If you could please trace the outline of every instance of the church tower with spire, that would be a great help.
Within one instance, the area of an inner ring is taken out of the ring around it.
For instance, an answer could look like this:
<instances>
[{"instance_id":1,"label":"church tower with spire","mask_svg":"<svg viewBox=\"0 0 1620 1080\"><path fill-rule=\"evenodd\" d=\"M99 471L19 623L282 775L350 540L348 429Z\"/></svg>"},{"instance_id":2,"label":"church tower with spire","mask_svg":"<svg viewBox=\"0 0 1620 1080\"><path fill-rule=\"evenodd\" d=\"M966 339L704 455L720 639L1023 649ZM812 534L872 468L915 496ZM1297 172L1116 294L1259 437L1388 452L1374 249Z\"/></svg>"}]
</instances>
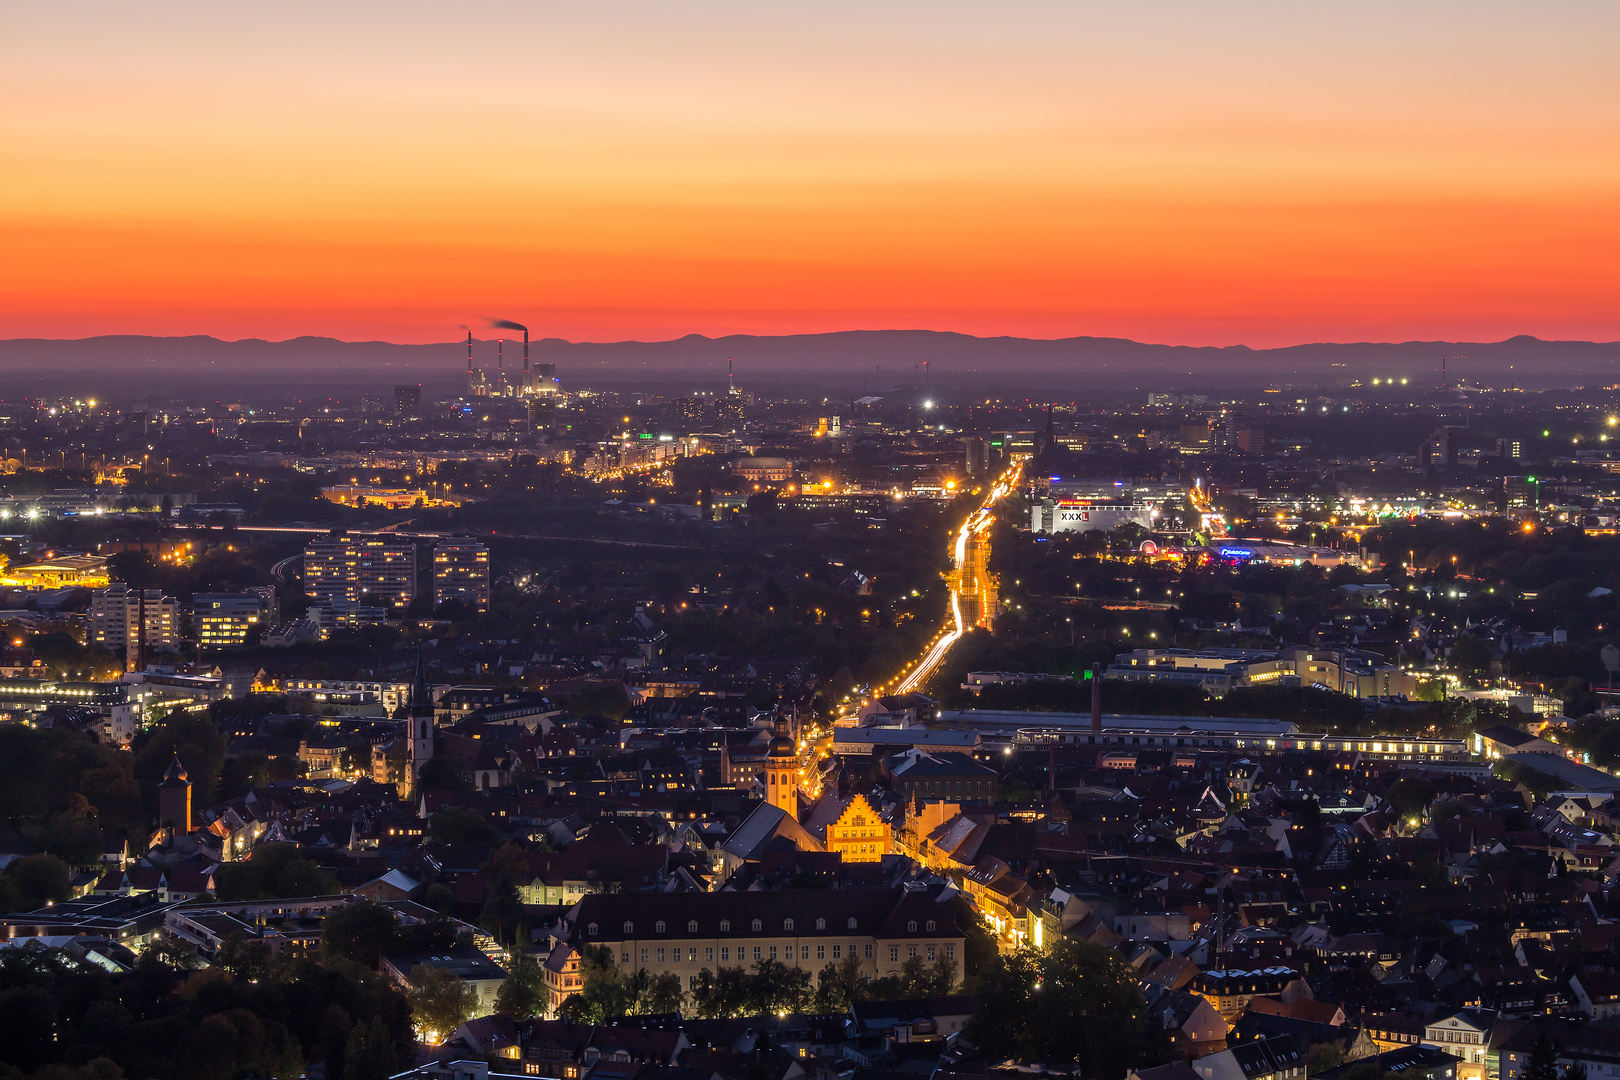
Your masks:
<instances>
[{"instance_id":1,"label":"church tower with spire","mask_svg":"<svg viewBox=\"0 0 1620 1080\"><path fill-rule=\"evenodd\" d=\"M407 765L402 794L407 797L415 791L418 778L423 767L434 756L435 709L430 686L427 680L423 655L419 648L409 703L406 709L407 739Z\"/></svg>"},{"instance_id":2,"label":"church tower with spire","mask_svg":"<svg viewBox=\"0 0 1620 1080\"><path fill-rule=\"evenodd\" d=\"M801 758L797 746L788 730L787 719L778 712L775 723L775 735L768 747L765 763L767 801L796 820L799 812L798 793Z\"/></svg>"},{"instance_id":3,"label":"church tower with spire","mask_svg":"<svg viewBox=\"0 0 1620 1080\"><path fill-rule=\"evenodd\" d=\"M159 786L159 826L166 836L173 838L187 836L191 831L191 785L187 773L176 752Z\"/></svg>"}]
</instances>

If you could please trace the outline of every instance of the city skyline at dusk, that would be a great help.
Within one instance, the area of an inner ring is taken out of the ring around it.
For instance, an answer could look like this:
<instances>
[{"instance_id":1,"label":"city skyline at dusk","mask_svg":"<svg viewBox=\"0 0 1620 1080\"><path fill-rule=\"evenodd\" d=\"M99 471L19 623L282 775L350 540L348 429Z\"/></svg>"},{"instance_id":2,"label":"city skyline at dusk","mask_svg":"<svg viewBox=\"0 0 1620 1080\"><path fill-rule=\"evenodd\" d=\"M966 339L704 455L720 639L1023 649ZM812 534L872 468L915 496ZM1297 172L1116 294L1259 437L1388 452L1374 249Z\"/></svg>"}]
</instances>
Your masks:
<instances>
[{"instance_id":1,"label":"city skyline at dusk","mask_svg":"<svg viewBox=\"0 0 1620 1080\"><path fill-rule=\"evenodd\" d=\"M1031 337L1105 335L1162 343L1270 346L1315 341L1618 337L1620 122L1608 49L1620 17L1610 5L1365 5L1340 13L1258 2L1217 8L1164 2L1129 8L1048 4L782 8L749 6L279 6L252 12L172 4L134 10L66 4L7 12L0 120L0 225L9 255L0 271L0 337L79 337L110 333L447 341L481 317L520 311L538 335L597 341L906 327Z\"/></svg>"}]
</instances>

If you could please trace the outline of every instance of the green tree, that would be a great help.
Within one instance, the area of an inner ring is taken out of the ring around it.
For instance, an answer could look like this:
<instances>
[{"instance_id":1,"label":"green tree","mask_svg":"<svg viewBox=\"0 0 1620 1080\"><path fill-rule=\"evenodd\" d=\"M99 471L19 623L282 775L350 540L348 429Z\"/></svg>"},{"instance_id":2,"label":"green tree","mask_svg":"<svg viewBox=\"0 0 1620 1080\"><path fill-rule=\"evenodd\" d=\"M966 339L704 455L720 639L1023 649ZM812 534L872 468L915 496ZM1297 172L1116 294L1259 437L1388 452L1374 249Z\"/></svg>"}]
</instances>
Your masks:
<instances>
[{"instance_id":1,"label":"green tree","mask_svg":"<svg viewBox=\"0 0 1620 1080\"><path fill-rule=\"evenodd\" d=\"M455 905L455 896L453 891L444 884L436 882L423 893L420 903L443 916L449 914Z\"/></svg>"},{"instance_id":2,"label":"green tree","mask_svg":"<svg viewBox=\"0 0 1620 1080\"><path fill-rule=\"evenodd\" d=\"M433 842L453 846L474 846L495 844L499 838L497 831L479 814L472 810L451 806L436 812L429 820L429 831Z\"/></svg>"},{"instance_id":3,"label":"green tree","mask_svg":"<svg viewBox=\"0 0 1620 1080\"><path fill-rule=\"evenodd\" d=\"M622 684L615 683L588 683L569 695L565 703L568 711L579 717L600 716L617 722L631 709L631 702Z\"/></svg>"},{"instance_id":4,"label":"green tree","mask_svg":"<svg viewBox=\"0 0 1620 1080\"><path fill-rule=\"evenodd\" d=\"M1449 797L1438 800L1432 804L1430 811L1431 821L1437 826L1445 823L1454 818L1467 815L1469 811L1468 804L1457 798Z\"/></svg>"},{"instance_id":5,"label":"green tree","mask_svg":"<svg viewBox=\"0 0 1620 1080\"><path fill-rule=\"evenodd\" d=\"M71 893L71 874L68 865L55 855L39 854L24 857L11 863L0 877L0 909L8 911L31 911L50 903L67 900Z\"/></svg>"},{"instance_id":6,"label":"green tree","mask_svg":"<svg viewBox=\"0 0 1620 1080\"><path fill-rule=\"evenodd\" d=\"M872 980L863 971L858 957L850 956L836 963L830 962L818 973L815 998L815 1010L819 1013L829 1014L846 1012L854 1003L869 999Z\"/></svg>"},{"instance_id":7,"label":"green tree","mask_svg":"<svg viewBox=\"0 0 1620 1080\"><path fill-rule=\"evenodd\" d=\"M56 855L72 866L84 867L93 866L99 861L104 841L104 832L96 810L85 796L73 791L67 797L67 806L61 811L51 816L39 837L39 843L46 852Z\"/></svg>"},{"instance_id":8,"label":"green tree","mask_svg":"<svg viewBox=\"0 0 1620 1080\"><path fill-rule=\"evenodd\" d=\"M226 936L215 958L215 965L239 979L253 981L271 977L272 959L268 947L262 942L249 939L241 932L232 932Z\"/></svg>"},{"instance_id":9,"label":"green tree","mask_svg":"<svg viewBox=\"0 0 1620 1080\"><path fill-rule=\"evenodd\" d=\"M673 972L665 972L651 977L637 1003L636 1012L641 1013L652 1013L659 1014L676 1012L684 1001L680 975Z\"/></svg>"},{"instance_id":10,"label":"green tree","mask_svg":"<svg viewBox=\"0 0 1620 1080\"><path fill-rule=\"evenodd\" d=\"M970 1024L970 1037L993 1058L1011 1057L1077 1066L1082 1074L1104 1080L1119 1080L1138 1062L1145 1046L1147 1008L1132 970L1115 951L1089 943L1058 939L1044 955L1027 950L1001 960L982 975L979 990L980 1007Z\"/></svg>"},{"instance_id":11,"label":"green tree","mask_svg":"<svg viewBox=\"0 0 1620 1080\"><path fill-rule=\"evenodd\" d=\"M414 1023L434 1041L441 1041L449 1036L465 1021L473 1016L477 1007L477 995L473 988L455 974L426 964L418 964L411 971L408 998Z\"/></svg>"},{"instance_id":12,"label":"green tree","mask_svg":"<svg viewBox=\"0 0 1620 1080\"><path fill-rule=\"evenodd\" d=\"M13 986L0 993L0 1029L9 1033L0 1045L0 1055L6 1063L24 1072L34 1072L50 1059L52 1045L56 1037L56 1004L49 992L38 986Z\"/></svg>"},{"instance_id":13,"label":"green tree","mask_svg":"<svg viewBox=\"0 0 1620 1080\"><path fill-rule=\"evenodd\" d=\"M811 1000L811 976L808 970L767 959L755 963L749 978L749 1003L753 1012L763 1014L803 1011Z\"/></svg>"},{"instance_id":14,"label":"green tree","mask_svg":"<svg viewBox=\"0 0 1620 1080\"><path fill-rule=\"evenodd\" d=\"M959 893L947 905L964 937L963 976L971 980L992 964L1000 955L998 944L988 925L973 906Z\"/></svg>"},{"instance_id":15,"label":"green tree","mask_svg":"<svg viewBox=\"0 0 1620 1080\"><path fill-rule=\"evenodd\" d=\"M396 920L393 912L383 905L367 901L345 905L329 913L322 922L320 950L323 958L329 961L341 958L360 963L374 970L378 968L394 937Z\"/></svg>"},{"instance_id":16,"label":"green tree","mask_svg":"<svg viewBox=\"0 0 1620 1080\"><path fill-rule=\"evenodd\" d=\"M695 1015L706 1018L724 1018L741 1015L749 1009L749 990L747 973L742 967L723 967L714 972L705 968L698 973L696 983L689 994Z\"/></svg>"},{"instance_id":17,"label":"green tree","mask_svg":"<svg viewBox=\"0 0 1620 1080\"><path fill-rule=\"evenodd\" d=\"M218 899L227 901L332 895L341 891L340 883L311 860L304 858L296 845L285 843L269 843L256 846L247 860L223 864L214 874Z\"/></svg>"},{"instance_id":18,"label":"green tree","mask_svg":"<svg viewBox=\"0 0 1620 1080\"><path fill-rule=\"evenodd\" d=\"M581 990L563 1002L562 1011L570 1020L585 1023L601 1023L623 1016L632 1011L637 997L637 988L618 971L610 949L605 946L587 946L581 950L580 962Z\"/></svg>"},{"instance_id":19,"label":"green tree","mask_svg":"<svg viewBox=\"0 0 1620 1080\"><path fill-rule=\"evenodd\" d=\"M1472 635L1465 634L1459 637L1448 653L1447 659L1452 669L1467 678L1475 680L1488 676L1493 655L1490 645L1483 640Z\"/></svg>"},{"instance_id":20,"label":"green tree","mask_svg":"<svg viewBox=\"0 0 1620 1080\"><path fill-rule=\"evenodd\" d=\"M1308 1069L1306 1075L1314 1075L1335 1068L1343 1062L1343 1046L1335 1043L1314 1043L1309 1045L1307 1052Z\"/></svg>"},{"instance_id":21,"label":"green tree","mask_svg":"<svg viewBox=\"0 0 1620 1080\"><path fill-rule=\"evenodd\" d=\"M214 721L206 714L175 710L167 715L152 731L144 747L136 754L133 771L147 793L148 805L156 806L156 788L174 757L178 756L186 770L191 784L193 805L205 807L214 803L217 784L226 755L227 741Z\"/></svg>"},{"instance_id":22,"label":"green tree","mask_svg":"<svg viewBox=\"0 0 1620 1080\"><path fill-rule=\"evenodd\" d=\"M1042 956L1037 951L1026 949L1007 956L999 956L980 973L977 989L979 998L978 1006L967 1027L968 1038L992 1059L1039 1060L1034 995L1042 976Z\"/></svg>"},{"instance_id":23,"label":"green tree","mask_svg":"<svg viewBox=\"0 0 1620 1080\"><path fill-rule=\"evenodd\" d=\"M445 790L450 791L470 791L472 786L469 776L463 771L449 757L439 756L430 759L423 765L417 775L416 788L421 791Z\"/></svg>"},{"instance_id":24,"label":"green tree","mask_svg":"<svg viewBox=\"0 0 1620 1080\"><path fill-rule=\"evenodd\" d=\"M1558 1080L1557 1069L1556 1050L1549 1036L1544 1032L1538 1036L1532 1047L1524 1070L1520 1075L1521 1080Z\"/></svg>"},{"instance_id":25,"label":"green tree","mask_svg":"<svg viewBox=\"0 0 1620 1080\"><path fill-rule=\"evenodd\" d=\"M486 901L480 915L480 924L501 942L510 943L517 932L524 929L522 922L523 909L517 883L532 877L526 853L517 844L509 842L501 846L481 869L489 884Z\"/></svg>"},{"instance_id":26,"label":"green tree","mask_svg":"<svg viewBox=\"0 0 1620 1080\"><path fill-rule=\"evenodd\" d=\"M1435 795L1433 784L1426 780L1408 777L1404 777L1392 783L1384 796L1402 820L1421 819Z\"/></svg>"},{"instance_id":27,"label":"green tree","mask_svg":"<svg viewBox=\"0 0 1620 1080\"><path fill-rule=\"evenodd\" d=\"M508 973L497 994L495 1010L519 1020L542 1015L547 1009L549 998L542 965L537 958L529 954L520 954L508 967Z\"/></svg>"},{"instance_id":28,"label":"green tree","mask_svg":"<svg viewBox=\"0 0 1620 1080\"><path fill-rule=\"evenodd\" d=\"M385 1080L399 1071L400 1061L392 1034L383 1018L374 1016L368 1023L356 1023L349 1032L344 1051L341 1080Z\"/></svg>"}]
</instances>

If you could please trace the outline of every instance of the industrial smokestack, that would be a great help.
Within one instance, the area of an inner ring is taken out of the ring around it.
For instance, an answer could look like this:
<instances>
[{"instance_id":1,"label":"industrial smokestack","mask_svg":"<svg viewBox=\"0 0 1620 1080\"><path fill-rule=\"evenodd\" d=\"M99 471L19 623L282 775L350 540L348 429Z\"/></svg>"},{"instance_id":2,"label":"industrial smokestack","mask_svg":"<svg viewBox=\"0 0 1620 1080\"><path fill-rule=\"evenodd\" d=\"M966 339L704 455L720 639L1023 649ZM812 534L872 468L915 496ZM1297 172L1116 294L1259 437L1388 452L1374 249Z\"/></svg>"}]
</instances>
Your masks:
<instances>
[{"instance_id":1,"label":"industrial smokestack","mask_svg":"<svg viewBox=\"0 0 1620 1080\"><path fill-rule=\"evenodd\" d=\"M1091 722L1091 728L1093 736L1101 734L1102 728L1102 700L1101 693L1102 669L1101 665L1093 665L1092 669Z\"/></svg>"},{"instance_id":2,"label":"industrial smokestack","mask_svg":"<svg viewBox=\"0 0 1620 1080\"><path fill-rule=\"evenodd\" d=\"M467 350L466 365L469 378L471 377L474 370L473 349L473 337L472 332L469 328L467 335L467 340L466 344Z\"/></svg>"},{"instance_id":3,"label":"industrial smokestack","mask_svg":"<svg viewBox=\"0 0 1620 1080\"><path fill-rule=\"evenodd\" d=\"M530 369L529 334L526 328L523 332L523 369L525 386L527 386Z\"/></svg>"}]
</instances>

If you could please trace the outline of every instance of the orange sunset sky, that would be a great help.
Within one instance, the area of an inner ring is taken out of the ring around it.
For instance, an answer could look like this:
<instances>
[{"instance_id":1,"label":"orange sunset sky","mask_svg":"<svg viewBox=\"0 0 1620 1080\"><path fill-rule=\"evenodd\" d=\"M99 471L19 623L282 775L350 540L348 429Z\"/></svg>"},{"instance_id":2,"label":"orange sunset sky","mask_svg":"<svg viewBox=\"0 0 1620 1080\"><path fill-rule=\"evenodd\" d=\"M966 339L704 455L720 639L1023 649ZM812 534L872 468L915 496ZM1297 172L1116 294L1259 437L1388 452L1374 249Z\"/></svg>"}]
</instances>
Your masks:
<instances>
[{"instance_id":1,"label":"orange sunset sky","mask_svg":"<svg viewBox=\"0 0 1620 1080\"><path fill-rule=\"evenodd\" d=\"M1304 341L1620 337L1620 3L986 2L708 2L123 4L56 1L0 7L0 337L133 333L447 341L488 315L524 320L540 335L592 340L873 328L923 328L1046 337L1096 333L1167 343L1279 345Z\"/></svg>"}]
</instances>

